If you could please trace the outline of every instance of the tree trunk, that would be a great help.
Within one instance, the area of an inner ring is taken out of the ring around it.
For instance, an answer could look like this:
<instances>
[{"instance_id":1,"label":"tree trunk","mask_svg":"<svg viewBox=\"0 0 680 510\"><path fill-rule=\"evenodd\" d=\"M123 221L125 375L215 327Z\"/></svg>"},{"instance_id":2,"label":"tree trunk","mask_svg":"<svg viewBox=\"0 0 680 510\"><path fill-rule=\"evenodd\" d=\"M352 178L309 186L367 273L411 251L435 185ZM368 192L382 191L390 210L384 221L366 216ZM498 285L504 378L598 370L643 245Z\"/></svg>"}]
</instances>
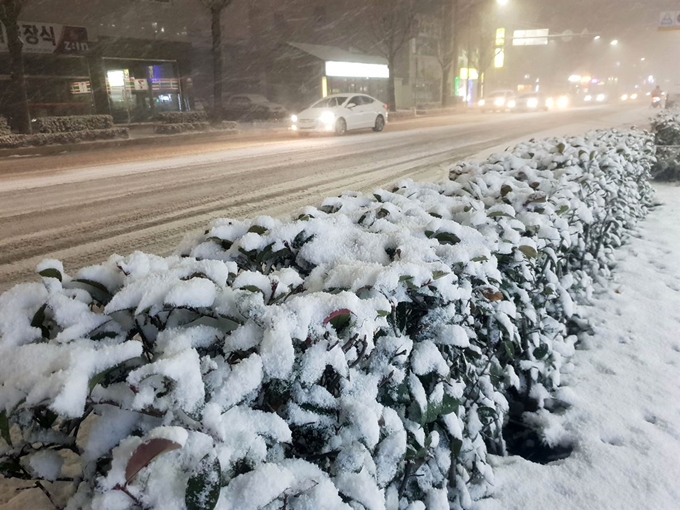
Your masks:
<instances>
[{"instance_id":1,"label":"tree trunk","mask_svg":"<svg viewBox=\"0 0 680 510\"><path fill-rule=\"evenodd\" d=\"M213 121L217 123L221 122L223 117L223 73L222 46L221 14L222 9L219 7L212 7L211 12L212 48L213 70Z\"/></svg>"},{"instance_id":2,"label":"tree trunk","mask_svg":"<svg viewBox=\"0 0 680 510\"><path fill-rule=\"evenodd\" d=\"M449 82L451 67L454 57L453 52L453 6L454 0L446 0L442 15L443 15L442 36L443 51L441 52L440 59L442 77L441 88L441 107L447 107L450 102L450 86Z\"/></svg>"},{"instance_id":3,"label":"tree trunk","mask_svg":"<svg viewBox=\"0 0 680 510\"><path fill-rule=\"evenodd\" d=\"M10 68L11 88L10 103L9 107L10 115L9 122L14 131L24 134L31 134L31 125L26 86L24 63L22 54L23 46L19 33L18 21L19 9L15 8L9 12L7 16L0 19L6 28L8 50L10 54ZM9 11L12 7L4 7Z\"/></svg>"},{"instance_id":4,"label":"tree trunk","mask_svg":"<svg viewBox=\"0 0 680 510\"><path fill-rule=\"evenodd\" d=\"M396 98L395 77L394 69L395 69L394 61L394 57L388 59L389 76L388 83L388 104L390 112L397 112Z\"/></svg>"},{"instance_id":5,"label":"tree trunk","mask_svg":"<svg viewBox=\"0 0 680 510\"><path fill-rule=\"evenodd\" d=\"M451 65L452 75L454 82L454 88L455 86L456 79L459 75L459 54L460 50L459 31L460 26L459 19L460 10L459 9L459 0L453 0L453 19L452 28L453 32L452 39L452 60ZM453 98L453 106L455 106L455 99L457 96L458 90L454 89Z\"/></svg>"}]
</instances>

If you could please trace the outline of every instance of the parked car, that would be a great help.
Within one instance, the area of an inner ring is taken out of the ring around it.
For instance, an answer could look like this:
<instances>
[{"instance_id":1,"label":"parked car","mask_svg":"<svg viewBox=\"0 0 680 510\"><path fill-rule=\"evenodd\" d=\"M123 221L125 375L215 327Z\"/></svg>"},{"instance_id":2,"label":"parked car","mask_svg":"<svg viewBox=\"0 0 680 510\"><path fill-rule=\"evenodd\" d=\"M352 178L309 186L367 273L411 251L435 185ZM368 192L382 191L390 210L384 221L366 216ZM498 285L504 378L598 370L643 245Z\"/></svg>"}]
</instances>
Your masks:
<instances>
[{"instance_id":1,"label":"parked car","mask_svg":"<svg viewBox=\"0 0 680 510\"><path fill-rule=\"evenodd\" d=\"M316 132L334 133L340 137L351 130L372 128L376 132L382 132L388 120L388 106L381 101L365 94L349 94L332 95L318 101L300 113L291 117L291 129L301 134L306 134Z\"/></svg>"},{"instance_id":2,"label":"parked car","mask_svg":"<svg viewBox=\"0 0 680 510\"><path fill-rule=\"evenodd\" d=\"M482 112L491 111L505 111L514 108L516 105L516 95L514 91L510 90L498 90L491 93L479 101L478 105Z\"/></svg>"},{"instance_id":3,"label":"parked car","mask_svg":"<svg viewBox=\"0 0 680 510\"><path fill-rule=\"evenodd\" d=\"M270 101L264 96L257 94L237 94L229 97L224 107L225 117L229 120L239 120L243 121L260 120L273 120L282 119L287 116L287 111L285 107L279 104Z\"/></svg>"}]
</instances>

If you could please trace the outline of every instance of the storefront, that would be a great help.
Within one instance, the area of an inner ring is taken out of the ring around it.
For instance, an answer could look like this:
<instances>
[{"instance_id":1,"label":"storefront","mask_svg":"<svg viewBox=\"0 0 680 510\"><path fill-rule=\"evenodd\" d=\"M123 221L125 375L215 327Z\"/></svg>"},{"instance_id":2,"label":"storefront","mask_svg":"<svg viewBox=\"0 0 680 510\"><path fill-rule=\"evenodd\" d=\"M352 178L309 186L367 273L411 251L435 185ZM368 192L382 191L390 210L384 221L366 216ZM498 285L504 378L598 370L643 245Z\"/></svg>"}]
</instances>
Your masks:
<instances>
[{"instance_id":1,"label":"storefront","mask_svg":"<svg viewBox=\"0 0 680 510\"><path fill-rule=\"evenodd\" d=\"M191 52L191 44L182 42L110 38L102 37L95 41L90 40L87 28L41 23L19 22L23 43L27 93L31 117L56 115L111 114L117 123L143 122L151 119L156 113L164 111L179 111L187 109L190 103L188 95ZM4 28L0 23L0 115L8 109L10 77L1 70L9 68L9 59Z\"/></svg>"},{"instance_id":2,"label":"storefront","mask_svg":"<svg viewBox=\"0 0 680 510\"><path fill-rule=\"evenodd\" d=\"M298 43L290 43L279 49L268 73L268 82L271 98L289 107L298 108L306 106L315 100L331 94L344 93L365 93L387 102L389 70L386 60L380 57L350 52L336 47Z\"/></svg>"}]
</instances>

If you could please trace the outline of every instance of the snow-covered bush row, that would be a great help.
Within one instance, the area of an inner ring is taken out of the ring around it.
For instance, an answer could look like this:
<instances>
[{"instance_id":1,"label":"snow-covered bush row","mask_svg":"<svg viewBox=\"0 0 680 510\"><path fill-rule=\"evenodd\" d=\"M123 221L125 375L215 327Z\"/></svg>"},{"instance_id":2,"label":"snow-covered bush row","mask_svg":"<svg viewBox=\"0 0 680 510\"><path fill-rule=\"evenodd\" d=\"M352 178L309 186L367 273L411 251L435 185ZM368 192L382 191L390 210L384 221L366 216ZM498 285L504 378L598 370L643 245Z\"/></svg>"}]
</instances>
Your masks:
<instances>
[{"instance_id":1,"label":"snow-covered bush row","mask_svg":"<svg viewBox=\"0 0 680 510\"><path fill-rule=\"evenodd\" d=\"M676 110L668 110L660 113L652 121L652 130L655 135L657 147L657 162L652 171L653 177L658 180L670 181L680 180L680 111Z\"/></svg>"},{"instance_id":2,"label":"snow-covered bush row","mask_svg":"<svg viewBox=\"0 0 680 510\"><path fill-rule=\"evenodd\" d=\"M129 128L117 128L68 132L58 133L41 133L29 135L19 135L15 134L5 135L0 135L0 149L9 149L50 145L57 144L70 144L102 140L125 139L129 138Z\"/></svg>"},{"instance_id":3,"label":"snow-covered bush row","mask_svg":"<svg viewBox=\"0 0 680 510\"><path fill-rule=\"evenodd\" d=\"M85 131L110 129L114 127L113 117L110 115L81 115L77 116L67 116L39 117L33 120L33 133L64 133Z\"/></svg>"},{"instance_id":4,"label":"snow-covered bush row","mask_svg":"<svg viewBox=\"0 0 680 510\"><path fill-rule=\"evenodd\" d=\"M7 135L11 134L11 130L6 118L0 116L0 136Z\"/></svg>"},{"instance_id":5,"label":"snow-covered bush row","mask_svg":"<svg viewBox=\"0 0 680 510\"><path fill-rule=\"evenodd\" d=\"M163 112L156 115L155 118L156 122L164 124L196 124L208 122L208 114L204 111L192 111L188 112Z\"/></svg>"},{"instance_id":6,"label":"snow-covered bush row","mask_svg":"<svg viewBox=\"0 0 680 510\"><path fill-rule=\"evenodd\" d=\"M237 131L237 122L224 121L220 124L212 124L208 122L190 123L163 123L155 125L154 132L157 134L165 134L163 135L178 134L187 132L208 131L212 131L216 130L221 131Z\"/></svg>"},{"instance_id":7,"label":"snow-covered bush row","mask_svg":"<svg viewBox=\"0 0 680 510\"><path fill-rule=\"evenodd\" d=\"M469 508L474 500L486 496L494 480L486 449L504 454L502 428L513 404L535 412L521 416L541 430L545 442L563 441L565 433L550 427L549 409L562 397L558 381L577 340L566 327L579 327L573 300L587 298L591 279L607 273L613 251L630 225L643 216L652 194L646 180L654 157L651 136L636 132L598 132L585 138L527 143L482 164L459 165L451 170L452 181L438 185L403 182L390 191L378 190L373 195L345 194L304 210L294 222L262 217L247 221L215 220L204 234L187 238L174 257L163 258L137 253L81 270L71 279L57 261L46 261L38 268L44 283L18 286L0 297L0 431L6 442L1 470L7 475L39 481L73 477L78 488L68 508L247 509L430 509ZM66 459L78 459L79 469L62 467Z\"/></svg>"}]
</instances>

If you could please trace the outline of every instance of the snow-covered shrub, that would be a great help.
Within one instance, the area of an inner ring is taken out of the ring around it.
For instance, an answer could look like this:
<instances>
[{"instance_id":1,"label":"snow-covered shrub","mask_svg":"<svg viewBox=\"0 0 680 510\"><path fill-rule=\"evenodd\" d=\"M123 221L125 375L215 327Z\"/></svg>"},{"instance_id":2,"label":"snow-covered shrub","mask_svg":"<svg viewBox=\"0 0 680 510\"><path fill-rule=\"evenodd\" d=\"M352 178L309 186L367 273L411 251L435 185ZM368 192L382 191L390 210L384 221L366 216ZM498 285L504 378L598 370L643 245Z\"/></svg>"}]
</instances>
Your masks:
<instances>
[{"instance_id":1,"label":"snow-covered shrub","mask_svg":"<svg viewBox=\"0 0 680 510\"><path fill-rule=\"evenodd\" d=\"M167 123L157 124L154 128L154 133L163 135L178 134L188 132L211 131L237 131L237 123L235 122L225 121L219 124L212 124L207 122L191 123Z\"/></svg>"},{"instance_id":2,"label":"snow-covered shrub","mask_svg":"<svg viewBox=\"0 0 680 510\"><path fill-rule=\"evenodd\" d=\"M204 111L192 111L188 112L163 112L156 115L155 118L156 122L163 124L198 124L208 122L208 114Z\"/></svg>"},{"instance_id":3,"label":"snow-covered shrub","mask_svg":"<svg viewBox=\"0 0 680 510\"><path fill-rule=\"evenodd\" d=\"M652 194L647 181L654 148L650 135L632 132L597 132L583 138L529 142L480 164L458 164L445 184L418 184L408 181L370 195L347 193L305 210L292 222L263 217L245 221L215 220L205 233L185 239L175 256L163 258L137 253L82 270L71 279L58 261L46 261L38 268L44 283L21 285L0 296L0 431L6 442L1 470L10 476L35 480L67 478L62 459L77 457L80 470L70 471L78 488L68 508L243 509L461 509L486 496L494 480L486 449L504 454L503 426L513 404L529 411L551 408L561 372L573 350L577 320L575 303L588 297L592 279L608 275L612 251L622 242L626 229L643 216Z\"/></svg>"},{"instance_id":4,"label":"snow-covered shrub","mask_svg":"<svg viewBox=\"0 0 680 510\"><path fill-rule=\"evenodd\" d=\"M210 123L206 122L202 122L198 123L163 123L155 125L154 130L155 134L178 134L186 132L201 131L206 131L210 129Z\"/></svg>"},{"instance_id":5,"label":"snow-covered shrub","mask_svg":"<svg viewBox=\"0 0 680 510\"><path fill-rule=\"evenodd\" d=\"M11 134L11 130L6 118L0 116L0 136L9 135Z\"/></svg>"},{"instance_id":6,"label":"snow-covered shrub","mask_svg":"<svg viewBox=\"0 0 680 510\"><path fill-rule=\"evenodd\" d=\"M461 164L451 170L451 179L462 187L456 194L471 198L467 218L458 218L460 222L473 221L481 228L486 223L489 238L495 232L502 241L495 255L500 264L502 299L511 301L517 311L513 324L518 330L517 345L503 345L496 358L511 365L519 376L519 386L510 393L520 411L542 409L560 383L560 371L564 358L570 356L576 338L568 334L583 324L575 315L574 302L589 299L593 279L608 276L613 259L613 251L620 246L629 228L645 215L653 194L648 182L654 151L653 142L648 134L632 132L594 132L585 137L522 143L509 152L493 156L483 164ZM495 228L479 218L481 210L495 219Z\"/></svg>"},{"instance_id":7,"label":"snow-covered shrub","mask_svg":"<svg viewBox=\"0 0 680 510\"><path fill-rule=\"evenodd\" d=\"M113 119L111 115L80 115L78 116L66 116L44 117L39 117L33 120L33 133L64 133L85 131L110 129L114 127Z\"/></svg>"},{"instance_id":8,"label":"snow-covered shrub","mask_svg":"<svg viewBox=\"0 0 680 510\"><path fill-rule=\"evenodd\" d=\"M126 139L129 138L129 128L116 127L118 128L52 133L40 133L29 135L19 135L15 134L5 135L0 135L0 149L10 149L28 147L33 147L58 144L70 144L102 140Z\"/></svg>"},{"instance_id":9,"label":"snow-covered shrub","mask_svg":"<svg viewBox=\"0 0 680 510\"><path fill-rule=\"evenodd\" d=\"M680 111L677 110L663 111L652 120L652 130L655 135L657 148L657 162L652 171L653 177L658 180L671 181L680 180Z\"/></svg>"}]
</instances>

